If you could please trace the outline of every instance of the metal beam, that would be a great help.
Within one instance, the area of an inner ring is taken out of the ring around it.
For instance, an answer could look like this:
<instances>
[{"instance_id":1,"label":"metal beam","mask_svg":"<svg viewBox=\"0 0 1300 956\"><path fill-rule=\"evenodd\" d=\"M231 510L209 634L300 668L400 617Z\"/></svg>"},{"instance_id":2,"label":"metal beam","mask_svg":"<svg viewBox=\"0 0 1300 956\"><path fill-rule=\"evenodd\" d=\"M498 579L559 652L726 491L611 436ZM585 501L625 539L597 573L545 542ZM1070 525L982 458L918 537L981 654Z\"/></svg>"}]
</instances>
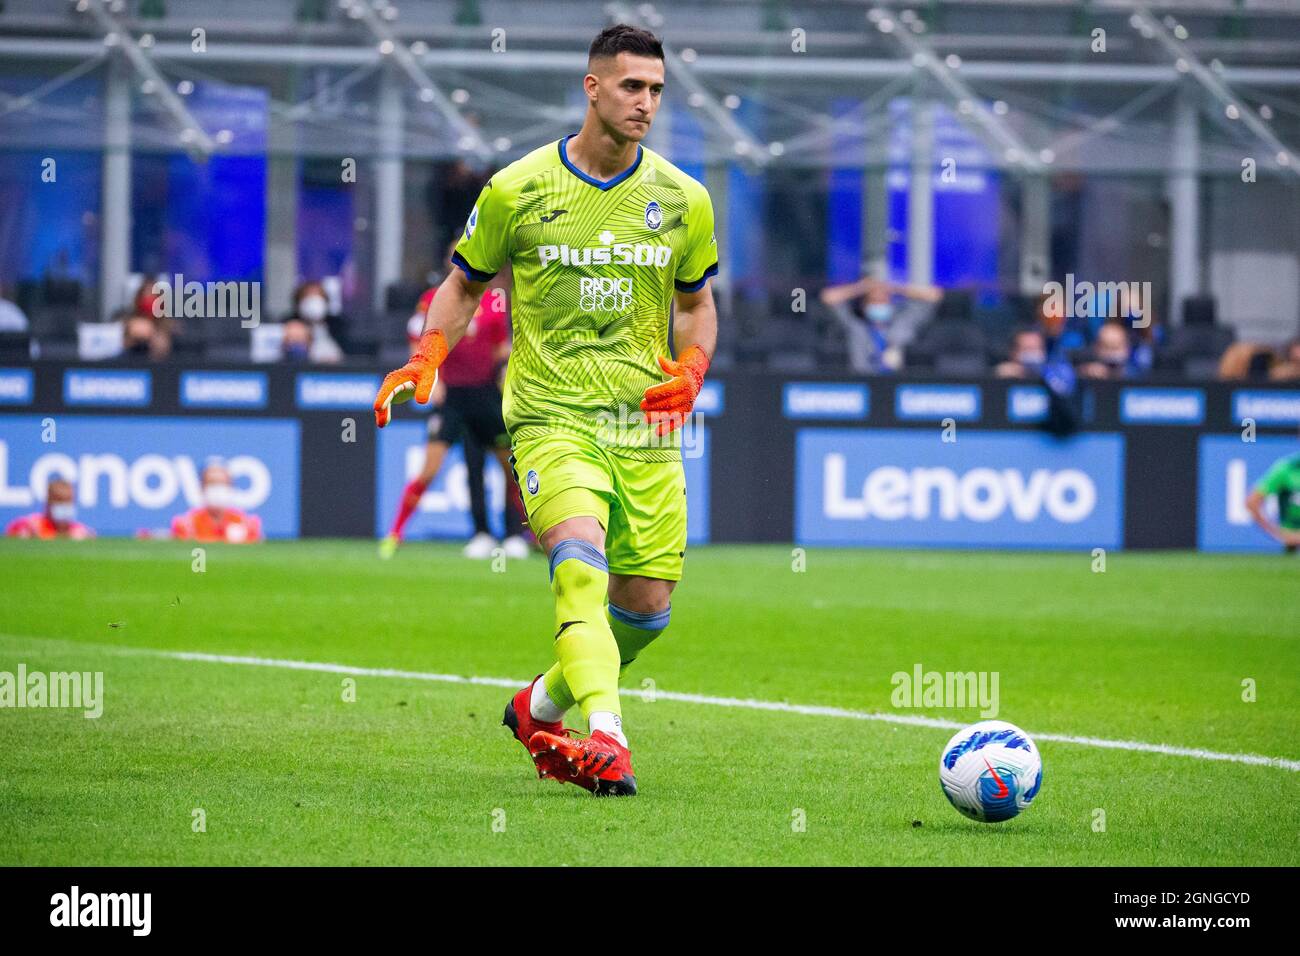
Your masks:
<instances>
[{"instance_id":1,"label":"metal beam","mask_svg":"<svg viewBox=\"0 0 1300 956\"><path fill-rule=\"evenodd\" d=\"M1050 271L1050 184L1047 175L1024 176L1021 183L1020 261L1020 289L1022 294L1031 296L1042 293Z\"/></svg>"},{"instance_id":2,"label":"metal beam","mask_svg":"<svg viewBox=\"0 0 1300 956\"><path fill-rule=\"evenodd\" d=\"M350 16L363 22L378 41L378 51L381 56L390 57L418 88L421 100L433 106L456 134L459 146L463 151L471 152L487 162L494 158L494 152L483 139L479 130L469 123L458 109L384 20L379 17L371 4L362 0L345 0L344 5Z\"/></svg>"},{"instance_id":3,"label":"metal beam","mask_svg":"<svg viewBox=\"0 0 1300 956\"><path fill-rule=\"evenodd\" d=\"M1201 292L1201 267L1200 244L1201 210L1199 173L1200 159L1199 111L1191 88L1185 85L1178 96L1173 125L1171 169L1167 185L1170 213L1169 283L1171 321L1180 321L1182 301ZM1143 303L1145 309L1150 303Z\"/></svg>"},{"instance_id":4,"label":"metal beam","mask_svg":"<svg viewBox=\"0 0 1300 956\"><path fill-rule=\"evenodd\" d=\"M88 12L104 35L104 42L119 47L135 71L153 88L153 92L182 129L182 141L197 148L204 154L211 154L216 148L215 143L184 105L136 41L113 13L108 9L107 0L81 0L76 9Z\"/></svg>"},{"instance_id":5,"label":"metal beam","mask_svg":"<svg viewBox=\"0 0 1300 956\"><path fill-rule=\"evenodd\" d=\"M1281 167L1289 168L1293 174L1300 177L1300 163L1295 152L1280 140L1252 108L1239 98L1223 80L1197 58L1184 41L1188 38L1188 31L1180 24L1173 24L1172 33L1165 23L1155 17L1144 2L1137 2L1129 24L1148 39L1155 39L1173 60L1178 71L1189 75L1223 107L1228 118L1241 121L1251 133L1271 150L1274 162Z\"/></svg>"},{"instance_id":6,"label":"metal beam","mask_svg":"<svg viewBox=\"0 0 1300 956\"><path fill-rule=\"evenodd\" d=\"M1044 165L1009 126L987 108L980 97L934 51L920 36L926 27L915 15L904 23L888 6L878 5L869 10L868 19L878 31L893 38L908 56L912 67L928 72L959 109L957 116L1000 151L999 159L1018 166L1028 173L1040 173Z\"/></svg>"},{"instance_id":7,"label":"metal beam","mask_svg":"<svg viewBox=\"0 0 1300 956\"><path fill-rule=\"evenodd\" d=\"M690 66L696 76L787 78L851 82L896 79L911 74L912 65L901 59L868 59L852 57L801 57L729 56L710 54ZM1016 84L1130 86L1174 83L1182 77L1173 65L966 60L961 69L966 78ZM233 43L208 47L204 63L228 65L273 65L279 67L376 65L384 58L374 47L302 46L279 43ZM433 49L415 58L422 67L484 74L515 73L570 75L585 64L585 56L572 52L511 50L487 56L474 49ZM0 37L0 55L8 59L77 60L103 54L103 42L83 39L38 39L23 37ZM1226 67L1221 75L1226 83L1262 87L1300 87L1300 67ZM154 61L193 59L189 42L158 42L149 51Z\"/></svg>"},{"instance_id":8,"label":"metal beam","mask_svg":"<svg viewBox=\"0 0 1300 956\"><path fill-rule=\"evenodd\" d=\"M861 229L862 274L880 279L888 279L889 219L889 191L886 166L872 164L868 145L868 155L864 157L862 219Z\"/></svg>"},{"instance_id":9,"label":"metal beam","mask_svg":"<svg viewBox=\"0 0 1300 956\"><path fill-rule=\"evenodd\" d=\"M386 293L390 285L401 278L404 225L403 160L404 106L398 78L391 67L382 73L377 110L379 153L375 161L375 178L373 222L374 253L372 301L375 314L382 315L386 307Z\"/></svg>"},{"instance_id":10,"label":"metal beam","mask_svg":"<svg viewBox=\"0 0 1300 956\"><path fill-rule=\"evenodd\" d=\"M263 243L263 282L260 306L262 317L280 316L288 313L293 306L293 293L299 273L297 224L299 208L299 162L297 130L293 123L268 123L266 147L265 221ZM297 85L292 74L281 79L285 96L291 96Z\"/></svg>"},{"instance_id":11,"label":"metal beam","mask_svg":"<svg viewBox=\"0 0 1300 956\"><path fill-rule=\"evenodd\" d=\"M907 272L909 284L919 286L932 285L935 248L934 239L934 182L935 104L922 94L914 96L912 102L911 166L909 179L907 219Z\"/></svg>"},{"instance_id":12,"label":"metal beam","mask_svg":"<svg viewBox=\"0 0 1300 956\"><path fill-rule=\"evenodd\" d=\"M105 142L102 158L101 224L100 229L99 319L106 322L124 303L126 279L130 272L131 234L131 100L130 75L127 66L118 58L111 58L105 78L104 130Z\"/></svg>"},{"instance_id":13,"label":"metal beam","mask_svg":"<svg viewBox=\"0 0 1300 956\"><path fill-rule=\"evenodd\" d=\"M770 158L767 145L759 142L753 135L736 121L731 111L725 106L698 80L693 71L667 43L663 44L665 70L672 79L687 92L687 103L703 112L727 136L732 139L738 156L760 167L766 165ZM606 4L606 11L621 22L639 25L645 29L650 26L640 14L618 2Z\"/></svg>"}]
</instances>

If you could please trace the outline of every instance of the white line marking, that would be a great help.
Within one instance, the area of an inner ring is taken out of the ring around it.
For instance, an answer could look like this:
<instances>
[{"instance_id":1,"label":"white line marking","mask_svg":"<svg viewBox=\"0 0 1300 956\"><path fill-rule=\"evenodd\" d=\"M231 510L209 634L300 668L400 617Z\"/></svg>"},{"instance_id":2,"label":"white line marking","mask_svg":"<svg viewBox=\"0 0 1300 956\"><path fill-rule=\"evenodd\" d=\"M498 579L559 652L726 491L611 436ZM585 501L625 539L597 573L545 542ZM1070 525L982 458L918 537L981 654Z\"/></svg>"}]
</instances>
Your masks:
<instances>
[{"instance_id":1,"label":"white line marking","mask_svg":"<svg viewBox=\"0 0 1300 956\"><path fill-rule=\"evenodd\" d=\"M521 688L528 681L520 679L457 675L384 668L372 668L332 663L116 646L110 645L55 641L79 648L91 647L123 655L133 655L186 661L275 668L351 675L514 688ZM701 705L735 708L956 730L968 724L939 718L858 711L834 707L716 696L657 690L651 695L640 690L621 689L619 695L644 699L648 697ZM1300 773L1300 760L1249 754L1217 752L1205 749L1072 735L1027 731L1034 740L1226 762L1273 767ZM26 638L49 644L50 639Z\"/></svg>"}]
</instances>

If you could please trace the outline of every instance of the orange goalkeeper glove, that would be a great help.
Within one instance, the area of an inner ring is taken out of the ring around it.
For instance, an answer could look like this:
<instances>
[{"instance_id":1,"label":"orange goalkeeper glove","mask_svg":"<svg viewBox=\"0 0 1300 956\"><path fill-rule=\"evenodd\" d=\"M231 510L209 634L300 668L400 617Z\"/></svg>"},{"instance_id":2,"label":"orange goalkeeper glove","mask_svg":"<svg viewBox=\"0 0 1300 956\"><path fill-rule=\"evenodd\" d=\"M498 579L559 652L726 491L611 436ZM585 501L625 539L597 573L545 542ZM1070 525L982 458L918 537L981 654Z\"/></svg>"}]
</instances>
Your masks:
<instances>
[{"instance_id":1,"label":"orange goalkeeper glove","mask_svg":"<svg viewBox=\"0 0 1300 956\"><path fill-rule=\"evenodd\" d=\"M647 423L657 423L657 436L663 436L682 425L702 387L704 377L710 364L709 358L700 346L694 345L687 348L676 362L659 356L658 362L664 372L672 378L667 382L646 389L640 408L647 413Z\"/></svg>"},{"instance_id":2,"label":"orange goalkeeper glove","mask_svg":"<svg viewBox=\"0 0 1300 956\"><path fill-rule=\"evenodd\" d=\"M410 360L401 368L391 372L384 378L373 405L377 427L383 428L390 419L390 405L403 403L413 396L418 403L424 404L428 402L438 378L437 370L446 358L449 351L445 335L440 329L428 330L422 335Z\"/></svg>"}]
</instances>

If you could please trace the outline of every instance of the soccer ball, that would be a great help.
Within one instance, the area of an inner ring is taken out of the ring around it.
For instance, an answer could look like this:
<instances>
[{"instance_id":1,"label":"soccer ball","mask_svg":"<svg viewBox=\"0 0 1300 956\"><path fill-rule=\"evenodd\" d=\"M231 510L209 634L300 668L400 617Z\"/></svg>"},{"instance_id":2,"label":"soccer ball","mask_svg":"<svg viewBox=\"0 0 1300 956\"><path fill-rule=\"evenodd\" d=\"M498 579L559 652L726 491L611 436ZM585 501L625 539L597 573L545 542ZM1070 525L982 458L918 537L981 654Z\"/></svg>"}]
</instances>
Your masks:
<instances>
[{"instance_id":1,"label":"soccer ball","mask_svg":"<svg viewBox=\"0 0 1300 956\"><path fill-rule=\"evenodd\" d=\"M940 782L945 795L957 810L971 819L984 822L999 822L1013 818L1026 808L1038 793L1042 783L1042 765L1038 750L1028 735L1010 723L996 720L986 720L967 727L953 736L942 751L939 768Z\"/></svg>"}]
</instances>

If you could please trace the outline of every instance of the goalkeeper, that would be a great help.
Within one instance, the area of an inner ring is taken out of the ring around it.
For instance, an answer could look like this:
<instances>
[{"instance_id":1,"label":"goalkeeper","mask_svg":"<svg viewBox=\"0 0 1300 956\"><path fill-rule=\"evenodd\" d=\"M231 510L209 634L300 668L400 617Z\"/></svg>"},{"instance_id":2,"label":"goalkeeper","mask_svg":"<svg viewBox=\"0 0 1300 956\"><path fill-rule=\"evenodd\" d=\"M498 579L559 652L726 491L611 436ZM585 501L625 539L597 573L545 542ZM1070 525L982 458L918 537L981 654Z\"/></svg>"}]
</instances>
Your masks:
<instances>
[{"instance_id":1,"label":"goalkeeper","mask_svg":"<svg viewBox=\"0 0 1300 956\"><path fill-rule=\"evenodd\" d=\"M424 332L408 365L386 376L374 404L377 426L384 427L393 401L428 402L440 365L460 338L487 282L508 259L513 267L514 347L506 378L503 411L512 446L511 461L532 529L548 556L554 604L554 664L508 703L504 722L528 749L539 772L602 795L634 795L636 784L622 722L618 686L621 673L669 626L671 593L682 572L686 541L686 500L679 431L702 386L716 341L716 314L709 282L718 270L712 206L702 185L641 144L656 114L664 85L663 47L648 31L618 24L601 32L591 44L584 88L588 103L582 130L531 152L494 175L480 194L452 258L458 269L444 281L428 310ZM562 717L576 703L591 734L580 739L563 728Z\"/></svg>"}]
</instances>

